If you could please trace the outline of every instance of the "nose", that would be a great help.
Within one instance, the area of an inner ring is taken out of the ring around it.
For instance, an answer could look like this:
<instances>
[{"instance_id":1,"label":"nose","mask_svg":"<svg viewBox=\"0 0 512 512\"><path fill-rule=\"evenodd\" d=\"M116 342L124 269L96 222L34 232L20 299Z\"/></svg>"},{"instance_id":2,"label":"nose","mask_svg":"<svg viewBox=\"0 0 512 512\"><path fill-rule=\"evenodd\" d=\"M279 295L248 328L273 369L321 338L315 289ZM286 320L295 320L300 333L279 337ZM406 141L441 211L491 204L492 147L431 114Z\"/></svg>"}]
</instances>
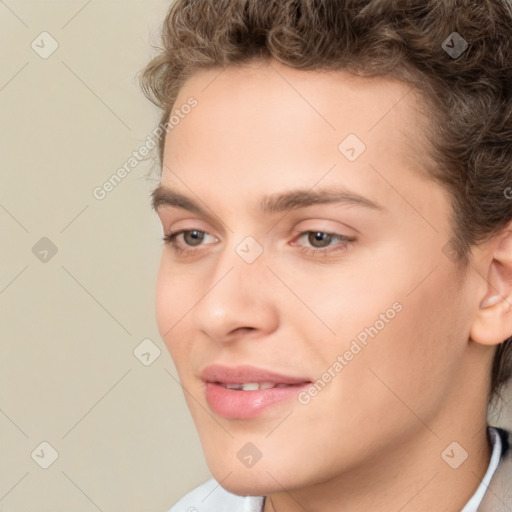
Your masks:
<instances>
[{"instance_id":1,"label":"nose","mask_svg":"<svg viewBox=\"0 0 512 512\"><path fill-rule=\"evenodd\" d=\"M231 342L242 337L249 337L254 338L267 335L277 329L279 318L275 300L276 294L272 287L276 284L271 273L266 266L264 257L260 256L257 260L251 263L246 262L235 253L232 257L226 257L218 261L215 269L205 286L201 287L202 297L191 312L193 325L213 340L219 343Z\"/></svg>"}]
</instances>

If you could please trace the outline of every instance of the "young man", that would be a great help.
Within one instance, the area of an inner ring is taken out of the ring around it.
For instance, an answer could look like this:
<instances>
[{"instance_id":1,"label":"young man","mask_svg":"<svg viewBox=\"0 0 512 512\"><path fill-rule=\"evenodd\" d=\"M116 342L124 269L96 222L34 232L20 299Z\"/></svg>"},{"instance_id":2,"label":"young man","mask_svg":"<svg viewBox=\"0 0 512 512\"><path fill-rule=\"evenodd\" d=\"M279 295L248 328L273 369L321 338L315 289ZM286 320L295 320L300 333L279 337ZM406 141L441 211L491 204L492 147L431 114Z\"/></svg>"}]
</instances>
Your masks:
<instances>
[{"instance_id":1,"label":"young man","mask_svg":"<svg viewBox=\"0 0 512 512\"><path fill-rule=\"evenodd\" d=\"M157 283L156 311L159 330L173 357L213 478L187 495L170 511L303 511L503 512L512 510L512 465L507 431L487 425L487 405L511 375L512 325L512 9L509 0L281 0L179 0L173 3L164 24L163 47L141 76L144 90L164 111L160 128L161 181L152 198L166 236Z\"/></svg>"}]
</instances>

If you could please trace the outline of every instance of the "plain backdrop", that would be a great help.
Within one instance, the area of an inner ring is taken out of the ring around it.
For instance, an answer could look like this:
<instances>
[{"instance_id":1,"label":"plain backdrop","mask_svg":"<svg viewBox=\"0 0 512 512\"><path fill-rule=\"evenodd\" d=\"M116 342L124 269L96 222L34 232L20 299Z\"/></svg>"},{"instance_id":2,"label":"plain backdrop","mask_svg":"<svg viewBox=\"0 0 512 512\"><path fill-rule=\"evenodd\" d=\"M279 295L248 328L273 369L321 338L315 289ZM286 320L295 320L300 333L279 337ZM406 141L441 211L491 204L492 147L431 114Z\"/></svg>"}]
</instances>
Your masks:
<instances>
[{"instance_id":1,"label":"plain backdrop","mask_svg":"<svg viewBox=\"0 0 512 512\"><path fill-rule=\"evenodd\" d=\"M141 93L135 76L151 56L169 1L8 1L0 4L0 40L2 55L0 69L0 220L2 232L0 278L1 341L0 349L0 510L7 512L165 511L185 492L209 477L196 433L177 382L174 365L158 333L154 312L154 289L162 243L159 220L150 207L149 196L158 178L158 168L152 155L138 165L100 201L93 195L144 143L157 123L158 111ZM147 338L152 359L159 348L160 355L146 367L133 352ZM46 470L39 464L52 457L53 449L59 456Z\"/></svg>"},{"instance_id":2,"label":"plain backdrop","mask_svg":"<svg viewBox=\"0 0 512 512\"><path fill-rule=\"evenodd\" d=\"M42 1L6 0L0 3L0 40L2 55L0 69L0 220L2 232L0 276L0 512L165 511L186 492L210 477L177 380L175 368L158 332L154 314L154 289L161 248L161 229L156 215L150 208L149 195L160 177L154 154L139 163L101 200L93 195L144 143L157 123L159 112L141 94L135 76L152 54L169 1L140 0ZM512 402L504 401L500 418L494 424L512 426Z\"/></svg>"}]
</instances>

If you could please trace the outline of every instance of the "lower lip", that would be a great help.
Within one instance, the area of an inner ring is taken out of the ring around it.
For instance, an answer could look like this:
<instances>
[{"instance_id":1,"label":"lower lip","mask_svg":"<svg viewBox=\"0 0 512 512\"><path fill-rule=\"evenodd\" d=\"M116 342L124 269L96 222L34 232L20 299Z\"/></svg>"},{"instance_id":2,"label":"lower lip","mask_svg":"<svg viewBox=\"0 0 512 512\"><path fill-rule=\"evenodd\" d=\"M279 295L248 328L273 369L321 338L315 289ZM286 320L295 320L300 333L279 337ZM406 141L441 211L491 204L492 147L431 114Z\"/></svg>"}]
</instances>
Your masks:
<instances>
[{"instance_id":1,"label":"lower lip","mask_svg":"<svg viewBox=\"0 0 512 512\"><path fill-rule=\"evenodd\" d=\"M299 392L307 388L311 384L296 385L284 387L266 389L245 391L241 390L232 390L215 383L206 382L206 399L211 409L220 416L230 419L247 419L256 417L263 413L270 406L290 399L296 397Z\"/></svg>"}]
</instances>

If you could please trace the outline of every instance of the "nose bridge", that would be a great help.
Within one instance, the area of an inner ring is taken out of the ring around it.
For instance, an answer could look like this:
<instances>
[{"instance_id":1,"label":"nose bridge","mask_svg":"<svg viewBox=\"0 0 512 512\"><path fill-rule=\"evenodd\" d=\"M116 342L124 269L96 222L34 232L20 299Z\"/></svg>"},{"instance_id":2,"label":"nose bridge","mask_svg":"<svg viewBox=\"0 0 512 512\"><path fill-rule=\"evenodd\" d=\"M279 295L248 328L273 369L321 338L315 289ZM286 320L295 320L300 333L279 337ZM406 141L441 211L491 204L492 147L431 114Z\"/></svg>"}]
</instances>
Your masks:
<instances>
[{"instance_id":1,"label":"nose bridge","mask_svg":"<svg viewBox=\"0 0 512 512\"><path fill-rule=\"evenodd\" d=\"M239 243L230 247L226 247L221 256L216 260L214 269L207 284L203 289L203 296L198 302L193 312L193 321L198 328L208 333L211 338L218 340L225 339L233 330L244 327L267 330L272 328L276 320L275 309L272 303L272 295L263 284L265 280L265 273L270 273L265 265L265 259L263 253L263 247L252 237L246 237Z\"/></svg>"},{"instance_id":2,"label":"nose bridge","mask_svg":"<svg viewBox=\"0 0 512 512\"><path fill-rule=\"evenodd\" d=\"M234 232L231 237L233 239L225 248L217 259L211 284L220 283L224 278L229 279L231 285L235 286L235 291L241 294L249 293L251 295L254 293L253 286L264 279L264 275L268 270L265 265L266 261L264 253L263 245L251 235L247 235L241 239Z\"/></svg>"},{"instance_id":3,"label":"nose bridge","mask_svg":"<svg viewBox=\"0 0 512 512\"><path fill-rule=\"evenodd\" d=\"M268 272L263 255L263 249L260 244L253 239L249 240L244 239L241 243L227 249L218 260L210 282L210 296L217 296L221 300L226 300L234 303L233 307L244 304L248 299L253 302L264 297L260 297L261 287L265 272Z\"/></svg>"}]
</instances>

